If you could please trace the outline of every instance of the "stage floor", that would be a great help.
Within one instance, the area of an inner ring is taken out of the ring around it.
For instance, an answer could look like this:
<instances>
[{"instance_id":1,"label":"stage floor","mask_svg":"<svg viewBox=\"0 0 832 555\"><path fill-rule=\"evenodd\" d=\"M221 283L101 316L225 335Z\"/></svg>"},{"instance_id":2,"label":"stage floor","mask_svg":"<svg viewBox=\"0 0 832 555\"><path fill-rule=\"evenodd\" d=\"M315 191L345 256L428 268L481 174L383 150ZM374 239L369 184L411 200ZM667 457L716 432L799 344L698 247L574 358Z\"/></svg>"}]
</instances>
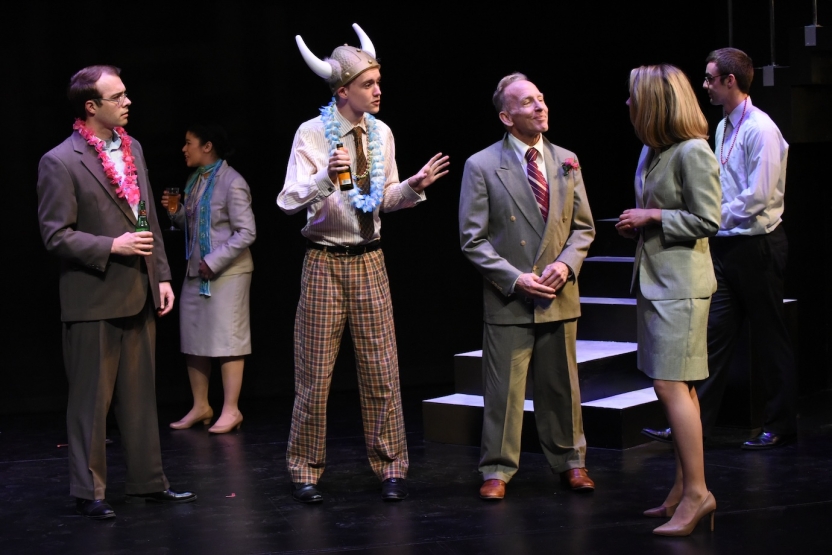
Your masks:
<instances>
[{"instance_id":1,"label":"stage floor","mask_svg":"<svg viewBox=\"0 0 832 555\"><path fill-rule=\"evenodd\" d=\"M194 503L170 506L125 504L124 499L124 469L117 429L110 429L108 499L118 517L107 521L90 521L74 514L74 500L68 496L67 460L63 414L0 416L0 554L173 554L366 553L495 554L740 553L832 553L832 396L817 397L802 410L798 442L766 453L739 450L743 435L724 430L706 446L706 480L718 503L714 533L703 523L687 538L660 538L650 533L662 520L642 517L641 510L660 504L672 480L674 463L671 446L654 442L624 451L588 449L587 464L598 489L590 495L567 492L549 470L541 453L523 453L520 469L500 503L479 500L478 448L426 443L422 440L421 399L451 393L450 388L423 388L404 391L410 461L410 498L398 503L382 503L379 483L367 464L356 392L332 393L327 469L319 485L326 497L319 506L305 506L291 500L284 456L291 412L291 398L241 403L245 419L240 432L211 437L203 427L173 432L166 424L181 417L188 407L164 407L159 410L164 467L173 489L195 491L200 498Z\"/></svg>"}]
</instances>

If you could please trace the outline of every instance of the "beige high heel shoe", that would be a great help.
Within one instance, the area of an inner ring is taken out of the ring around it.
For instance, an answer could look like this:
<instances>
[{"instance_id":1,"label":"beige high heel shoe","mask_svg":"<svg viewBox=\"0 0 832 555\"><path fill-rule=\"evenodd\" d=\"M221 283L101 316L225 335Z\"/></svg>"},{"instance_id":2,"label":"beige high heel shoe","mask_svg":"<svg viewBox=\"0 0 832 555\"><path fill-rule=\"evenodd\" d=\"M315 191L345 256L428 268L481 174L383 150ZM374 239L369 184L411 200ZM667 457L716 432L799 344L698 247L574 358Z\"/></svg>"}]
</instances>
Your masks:
<instances>
[{"instance_id":1,"label":"beige high heel shoe","mask_svg":"<svg viewBox=\"0 0 832 555\"><path fill-rule=\"evenodd\" d=\"M710 491L703 501L692 520L682 525L671 526L669 522L653 530L654 534L665 536L688 536L703 517L710 515L710 528L713 533L714 527L714 523L715 511L717 507L715 499L711 492Z\"/></svg>"},{"instance_id":2,"label":"beige high heel shoe","mask_svg":"<svg viewBox=\"0 0 832 555\"><path fill-rule=\"evenodd\" d=\"M179 430L186 429L191 427L198 422L202 421L203 425L208 425L213 417L213 409L209 407L208 411L207 411L202 415L200 417L189 420L182 419L178 421L169 424L170 428Z\"/></svg>"},{"instance_id":3,"label":"beige high heel shoe","mask_svg":"<svg viewBox=\"0 0 832 555\"><path fill-rule=\"evenodd\" d=\"M678 507L679 503L677 503L668 506L664 505L646 510L643 512L644 516L656 518L668 518L672 517L675 513L676 508Z\"/></svg>"},{"instance_id":4,"label":"beige high heel shoe","mask_svg":"<svg viewBox=\"0 0 832 555\"><path fill-rule=\"evenodd\" d=\"M218 434L228 433L233 430L239 430L240 427L243 420L243 415L238 412L238 418L236 419L229 425L221 427L215 425L208 429L209 433Z\"/></svg>"}]
</instances>

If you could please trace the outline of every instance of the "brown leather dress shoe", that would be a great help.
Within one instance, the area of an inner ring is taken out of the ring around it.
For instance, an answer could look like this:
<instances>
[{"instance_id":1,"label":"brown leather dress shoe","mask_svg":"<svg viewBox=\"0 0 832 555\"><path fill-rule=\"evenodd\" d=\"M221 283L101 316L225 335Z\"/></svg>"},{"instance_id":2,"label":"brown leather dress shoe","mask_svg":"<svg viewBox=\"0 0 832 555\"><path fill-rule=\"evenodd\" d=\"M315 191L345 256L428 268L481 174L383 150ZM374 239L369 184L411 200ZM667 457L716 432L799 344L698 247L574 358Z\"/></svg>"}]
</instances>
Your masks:
<instances>
[{"instance_id":1,"label":"brown leather dress shoe","mask_svg":"<svg viewBox=\"0 0 832 555\"><path fill-rule=\"evenodd\" d=\"M572 490L578 492L589 492L594 491L595 485L592 479L590 479L585 468L574 468L560 473L561 481Z\"/></svg>"},{"instance_id":2,"label":"brown leather dress shoe","mask_svg":"<svg viewBox=\"0 0 832 555\"><path fill-rule=\"evenodd\" d=\"M506 482L498 479L489 479L484 481L479 491L480 497L487 500L499 500L504 498L505 492Z\"/></svg>"}]
</instances>

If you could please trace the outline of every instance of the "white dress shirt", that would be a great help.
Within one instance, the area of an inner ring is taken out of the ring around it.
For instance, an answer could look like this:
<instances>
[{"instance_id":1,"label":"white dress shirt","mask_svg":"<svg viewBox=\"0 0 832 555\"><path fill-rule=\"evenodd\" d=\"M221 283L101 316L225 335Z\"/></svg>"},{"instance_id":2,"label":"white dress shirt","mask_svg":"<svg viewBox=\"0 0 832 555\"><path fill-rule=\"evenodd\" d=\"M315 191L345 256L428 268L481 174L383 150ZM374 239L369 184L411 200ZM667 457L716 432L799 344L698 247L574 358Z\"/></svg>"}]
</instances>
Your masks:
<instances>
[{"instance_id":1,"label":"white dress shirt","mask_svg":"<svg viewBox=\"0 0 832 555\"><path fill-rule=\"evenodd\" d=\"M316 243L333 246L355 246L368 242L361 237L356 209L350 202L347 191L341 191L330 179L327 171L330 148L320 116L302 124L296 132L288 165L283 189L277 197L277 205L288 214L294 214L305 208L307 212L307 223L301 233L308 239ZM395 147L392 133L387 125L376 119L376 129L381 141L385 179L383 200L373 213L374 227L373 241L380 238L380 211L388 212L413 206L425 200L425 193L417 193L406 183L400 183L395 158ZM355 141L351 131L354 126L335 109L334 117L341 125L341 141L348 151L354 168L356 161ZM365 130L362 140L365 153L369 163L366 118L357 125Z\"/></svg>"},{"instance_id":2,"label":"white dress shirt","mask_svg":"<svg viewBox=\"0 0 832 555\"><path fill-rule=\"evenodd\" d=\"M510 133L508 133L509 141L510 144L519 158L523 171L527 176L527 162L525 156L528 149L533 148L538 151L538 155L535 161L543 176L547 176L543 148L542 133L539 137L538 141L533 145L528 145Z\"/></svg>"},{"instance_id":3,"label":"white dress shirt","mask_svg":"<svg viewBox=\"0 0 832 555\"><path fill-rule=\"evenodd\" d=\"M715 139L715 153L720 165L720 180L723 191L721 222L718 236L755 235L770 233L780 224L784 208L784 200L788 145L777 127L767 114L754 106L748 96L744 117L741 122L744 102L740 103L717 127Z\"/></svg>"}]
</instances>

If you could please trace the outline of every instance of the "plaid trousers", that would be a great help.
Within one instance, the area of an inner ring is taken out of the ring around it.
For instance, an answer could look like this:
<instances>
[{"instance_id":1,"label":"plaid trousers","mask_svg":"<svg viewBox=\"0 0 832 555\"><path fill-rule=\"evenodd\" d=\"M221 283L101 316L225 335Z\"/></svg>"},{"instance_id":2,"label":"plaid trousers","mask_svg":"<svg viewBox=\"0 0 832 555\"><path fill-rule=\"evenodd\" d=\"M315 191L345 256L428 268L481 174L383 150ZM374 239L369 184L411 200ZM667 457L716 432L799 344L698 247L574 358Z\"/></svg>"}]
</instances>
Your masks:
<instances>
[{"instance_id":1,"label":"plaid trousers","mask_svg":"<svg viewBox=\"0 0 832 555\"><path fill-rule=\"evenodd\" d=\"M345 325L348 320L355 348L357 371L366 448L372 469L380 480L406 476L409 463L402 411L395 333L388 278L381 250L354 256L341 255L308 249L304 261L300 299L296 315L294 338L295 362L295 399L287 455L287 465L292 481L298 483L317 483L326 465L326 405L334 366Z\"/></svg>"}]
</instances>

